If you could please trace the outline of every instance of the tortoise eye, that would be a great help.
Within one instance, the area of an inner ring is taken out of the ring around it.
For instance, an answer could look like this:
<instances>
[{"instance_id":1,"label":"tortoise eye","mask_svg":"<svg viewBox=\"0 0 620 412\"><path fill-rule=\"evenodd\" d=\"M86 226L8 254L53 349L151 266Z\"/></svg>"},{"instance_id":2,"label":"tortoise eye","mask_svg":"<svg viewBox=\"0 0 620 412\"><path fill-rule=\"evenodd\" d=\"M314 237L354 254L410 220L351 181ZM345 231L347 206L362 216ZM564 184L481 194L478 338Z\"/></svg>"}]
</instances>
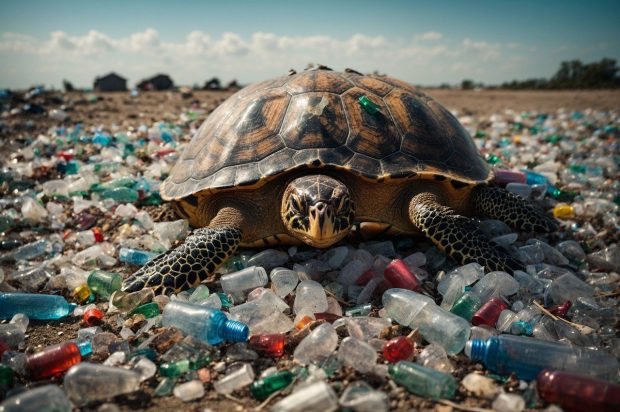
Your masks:
<instances>
[{"instance_id":1,"label":"tortoise eye","mask_svg":"<svg viewBox=\"0 0 620 412\"><path fill-rule=\"evenodd\" d=\"M339 203L338 207L338 211L341 212L346 211L349 209L350 205L349 197L347 196L342 196Z\"/></svg>"},{"instance_id":2,"label":"tortoise eye","mask_svg":"<svg viewBox=\"0 0 620 412\"><path fill-rule=\"evenodd\" d=\"M291 196L290 201L290 203L295 211L299 212L301 211L301 207L299 202L296 196Z\"/></svg>"}]
</instances>

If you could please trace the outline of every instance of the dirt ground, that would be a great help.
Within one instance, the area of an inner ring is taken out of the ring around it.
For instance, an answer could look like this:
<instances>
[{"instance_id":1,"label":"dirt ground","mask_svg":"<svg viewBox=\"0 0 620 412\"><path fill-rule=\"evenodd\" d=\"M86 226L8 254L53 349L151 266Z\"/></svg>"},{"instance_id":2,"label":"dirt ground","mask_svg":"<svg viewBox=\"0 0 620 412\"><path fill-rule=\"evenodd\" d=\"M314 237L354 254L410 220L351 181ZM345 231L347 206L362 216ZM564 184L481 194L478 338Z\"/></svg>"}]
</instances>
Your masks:
<instances>
[{"instance_id":1,"label":"dirt ground","mask_svg":"<svg viewBox=\"0 0 620 412\"><path fill-rule=\"evenodd\" d=\"M87 128L102 126L106 129L115 124L124 129L163 120L176 121L180 114L199 109L205 111L198 114L195 121L197 125L220 103L233 93L226 91L195 91L185 96L178 92L151 92L141 93L136 97L130 97L129 93L97 93L98 99L95 103L88 101L88 94L75 92L66 96L66 100L53 107L64 105L70 117L66 122L67 126L79 121ZM620 110L620 91L557 91L549 92L527 91L470 91L431 89L425 91L448 108L463 114L488 115L509 108L516 111L531 111L554 112L559 108L564 108L568 111L599 110ZM173 410L194 411L238 411L251 410L260 404L249 396L248 391L236 393L234 399L221 397L211 390L199 401L185 403L172 396L161 398L151 396L157 384L157 379L153 378L143 384L141 390L131 395L119 397L113 401L123 411L169 411ZM335 381L342 381L342 387L355 380L366 380L373 386L381 389L390 395L390 407L395 410L423 410L448 411L452 408L408 394L401 388L392 386L384 380L371 376L363 376L352 370L342 370ZM31 322L26 341L26 352L33 352L43 347L77 337L80 320L75 317L55 322ZM34 128L25 128L20 124L25 118L3 120L11 126L3 131L3 153L11 152L18 144L14 139L20 136L35 135L58 123L45 116L33 116ZM491 401L468 396L460 391L454 402L464 407L490 408ZM461 378L473 370L482 370L481 366L473 363L460 354L457 358L455 377ZM519 382L509 381L503 386L508 390ZM283 364L290 361L285 359L278 362Z\"/></svg>"}]
</instances>

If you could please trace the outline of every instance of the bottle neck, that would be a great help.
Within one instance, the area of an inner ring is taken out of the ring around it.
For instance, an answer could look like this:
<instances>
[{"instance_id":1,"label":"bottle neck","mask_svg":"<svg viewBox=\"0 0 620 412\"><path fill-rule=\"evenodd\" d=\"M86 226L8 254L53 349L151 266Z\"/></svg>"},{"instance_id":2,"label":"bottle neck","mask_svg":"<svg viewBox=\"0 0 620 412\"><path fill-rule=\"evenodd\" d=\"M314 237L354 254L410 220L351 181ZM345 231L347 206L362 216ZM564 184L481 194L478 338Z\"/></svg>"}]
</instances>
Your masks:
<instances>
[{"instance_id":1,"label":"bottle neck","mask_svg":"<svg viewBox=\"0 0 620 412\"><path fill-rule=\"evenodd\" d=\"M220 338L223 340L233 342L244 342L248 340L249 334L249 327L245 324L241 322L234 320L225 320L221 325L219 331Z\"/></svg>"},{"instance_id":2,"label":"bottle neck","mask_svg":"<svg viewBox=\"0 0 620 412\"><path fill-rule=\"evenodd\" d=\"M486 353L487 341L479 339L475 339L471 341L470 358L475 361L482 361Z\"/></svg>"}]
</instances>

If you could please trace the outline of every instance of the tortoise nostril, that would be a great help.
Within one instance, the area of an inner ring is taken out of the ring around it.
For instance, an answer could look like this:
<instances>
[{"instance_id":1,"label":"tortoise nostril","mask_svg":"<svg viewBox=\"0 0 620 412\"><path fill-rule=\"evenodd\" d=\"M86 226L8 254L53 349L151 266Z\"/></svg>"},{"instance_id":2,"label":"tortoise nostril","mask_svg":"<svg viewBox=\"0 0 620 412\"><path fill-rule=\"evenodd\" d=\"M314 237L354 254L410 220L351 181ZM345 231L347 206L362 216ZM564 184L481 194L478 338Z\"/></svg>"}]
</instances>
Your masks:
<instances>
[{"instance_id":1,"label":"tortoise nostril","mask_svg":"<svg viewBox=\"0 0 620 412\"><path fill-rule=\"evenodd\" d=\"M325 208L326 207L325 203L321 202L320 202L316 204L316 209L320 212L322 212Z\"/></svg>"}]
</instances>

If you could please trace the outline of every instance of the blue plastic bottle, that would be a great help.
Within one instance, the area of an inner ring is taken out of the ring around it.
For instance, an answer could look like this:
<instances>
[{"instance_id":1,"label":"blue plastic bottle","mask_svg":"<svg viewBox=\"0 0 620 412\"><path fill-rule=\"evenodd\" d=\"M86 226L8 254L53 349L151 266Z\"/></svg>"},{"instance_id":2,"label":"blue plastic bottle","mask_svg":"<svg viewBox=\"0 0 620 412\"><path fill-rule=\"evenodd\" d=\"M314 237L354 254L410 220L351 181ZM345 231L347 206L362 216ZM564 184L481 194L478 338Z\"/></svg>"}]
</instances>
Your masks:
<instances>
[{"instance_id":1,"label":"blue plastic bottle","mask_svg":"<svg viewBox=\"0 0 620 412\"><path fill-rule=\"evenodd\" d=\"M213 345L215 345L223 341L242 342L247 341L249 334L249 329L247 325L241 322L233 320L228 320L225 314L221 311L204 306L180 301L172 301L165 306L163 313L162 323L164 326L175 327L188 335L196 337Z\"/></svg>"},{"instance_id":2,"label":"blue plastic bottle","mask_svg":"<svg viewBox=\"0 0 620 412\"><path fill-rule=\"evenodd\" d=\"M18 293L5 293L0 295L0 319L5 320L11 319L15 314L20 313L27 315L29 319L44 320L56 320L66 316L72 312L77 305L68 303L62 296L40 294Z\"/></svg>"},{"instance_id":3,"label":"blue plastic bottle","mask_svg":"<svg viewBox=\"0 0 620 412\"><path fill-rule=\"evenodd\" d=\"M144 265L159 254L135 249L125 248L121 248L119 254L119 258L121 262L128 263L140 266Z\"/></svg>"},{"instance_id":4,"label":"blue plastic bottle","mask_svg":"<svg viewBox=\"0 0 620 412\"><path fill-rule=\"evenodd\" d=\"M510 335L501 335L482 340L476 339L468 342L465 351L473 361L481 361L492 372L503 375L515 373L520 380L534 380L540 371L547 369L573 372L601 379L610 380L615 379L618 373L618 361L612 354L600 351L527 337Z\"/></svg>"}]
</instances>

